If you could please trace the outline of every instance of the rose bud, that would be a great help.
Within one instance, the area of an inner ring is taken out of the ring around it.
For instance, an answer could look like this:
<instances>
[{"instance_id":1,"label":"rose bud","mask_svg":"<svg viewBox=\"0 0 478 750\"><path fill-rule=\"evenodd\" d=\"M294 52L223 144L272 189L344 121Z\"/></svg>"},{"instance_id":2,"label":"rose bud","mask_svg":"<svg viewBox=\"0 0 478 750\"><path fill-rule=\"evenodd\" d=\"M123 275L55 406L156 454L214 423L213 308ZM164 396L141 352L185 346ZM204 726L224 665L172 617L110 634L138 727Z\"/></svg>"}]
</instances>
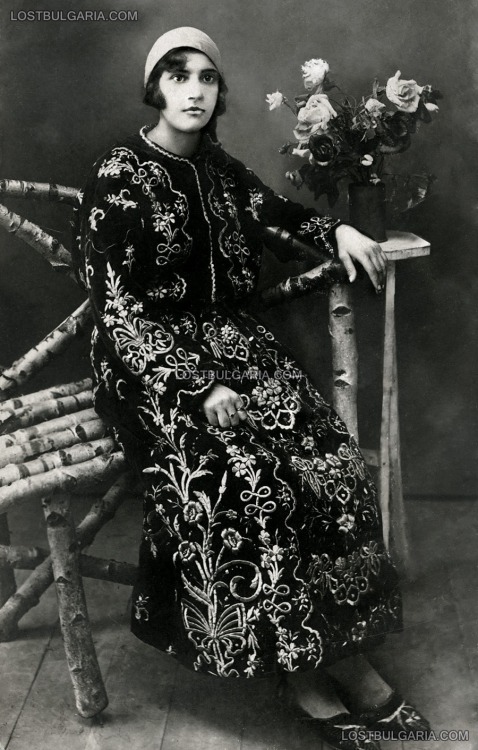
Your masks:
<instances>
[{"instance_id":1,"label":"rose bud","mask_svg":"<svg viewBox=\"0 0 478 750\"><path fill-rule=\"evenodd\" d=\"M309 138L309 148L316 163L320 166L327 166L333 162L337 155L337 149L333 140L329 135L321 134L323 135L314 135Z\"/></svg>"},{"instance_id":2,"label":"rose bud","mask_svg":"<svg viewBox=\"0 0 478 750\"><path fill-rule=\"evenodd\" d=\"M303 184L303 180L300 174L297 170L293 170L295 171L290 171L286 172L285 176L295 187L299 188Z\"/></svg>"}]
</instances>

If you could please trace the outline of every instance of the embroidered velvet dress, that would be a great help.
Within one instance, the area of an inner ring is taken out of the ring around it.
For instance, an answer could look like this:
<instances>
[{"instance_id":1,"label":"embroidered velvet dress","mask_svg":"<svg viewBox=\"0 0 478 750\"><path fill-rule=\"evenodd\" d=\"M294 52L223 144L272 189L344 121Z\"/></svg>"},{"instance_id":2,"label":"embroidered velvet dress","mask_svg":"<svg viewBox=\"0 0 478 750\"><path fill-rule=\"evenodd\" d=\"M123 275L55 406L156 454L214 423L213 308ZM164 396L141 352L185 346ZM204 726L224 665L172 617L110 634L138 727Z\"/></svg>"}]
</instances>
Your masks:
<instances>
[{"instance_id":1,"label":"embroidered velvet dress","mask_svg":"<svg viewBox=\"0 0 478 750\"><path fill-rule=\"evenodd\" d=\"M145 127L98 160L87 184L76 223L84 260L82 269L96 318L92 347L96 410L111 423L131 462L139 468L146 488L138 580L133 591L132 631L140 639L172 654L194 670L222 676L253 676L323 666L382 641L384 634L401 628L401 606L396 573L384 548L376 492L354 439L290 354L257 319L246 311L246 301L256 286L262 255L261 226L280 226L333 255L330 234L337 222L275 194L244 166L207 137L193 159L179 157L150 142ZM200 406L215 381L226 384L241 395L249 418L234 430L209 425Z\"/></svg>"}]
</instances>

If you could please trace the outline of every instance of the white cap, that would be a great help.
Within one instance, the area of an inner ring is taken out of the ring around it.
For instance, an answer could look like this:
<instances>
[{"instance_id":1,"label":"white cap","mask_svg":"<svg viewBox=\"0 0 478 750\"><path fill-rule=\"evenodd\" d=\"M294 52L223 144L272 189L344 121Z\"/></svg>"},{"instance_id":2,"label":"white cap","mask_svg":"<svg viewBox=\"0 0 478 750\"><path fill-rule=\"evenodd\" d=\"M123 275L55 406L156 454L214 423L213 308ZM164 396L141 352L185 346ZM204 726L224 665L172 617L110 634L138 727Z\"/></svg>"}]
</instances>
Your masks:
<instances>
[{"instance_id":1,"label":"white cap","mask_svg":"<svg viewBox=\"0 0 478 750\"><path fill-rule=\"evenodd\" d=\"M155 65L165 54L173 49L181 47L189 47L197 50L207 55L222 76L222 69L221 56L218 47L208 35L201 31L193 27L180 27L171 30L165 33L158 38L153 45L146 59L144 79L145 86Z\"/></svg>"}]
</instances>

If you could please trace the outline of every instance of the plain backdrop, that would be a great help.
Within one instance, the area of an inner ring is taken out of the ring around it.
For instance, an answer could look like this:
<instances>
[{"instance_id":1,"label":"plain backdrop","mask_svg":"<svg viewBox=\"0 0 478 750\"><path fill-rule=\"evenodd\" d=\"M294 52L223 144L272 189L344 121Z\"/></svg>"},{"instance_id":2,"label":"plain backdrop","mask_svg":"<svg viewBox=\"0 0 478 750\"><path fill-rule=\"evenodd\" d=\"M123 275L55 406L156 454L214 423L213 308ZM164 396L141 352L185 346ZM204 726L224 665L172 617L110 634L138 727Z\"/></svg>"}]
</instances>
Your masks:
<instances>
[{"instance_id":1,"label":"plain backdrop","mask_svg":"<svg viewBox=\"0 0 478 750\"><path fill-rule=\"evenodd\" d=\"M410 151L389 163L391 171L436 174L433 196L409 215L405 227L431 241L432 256L399 264L397 284L397 318L402 446L407 494L476 495L476 442L477 408L476 375L477 311L477 129L478 57L476 37L478 3L474 0L284 0L133 0L50 0L46 3L12 0L1 8L1 109L0 178L25 179L81 186L94 159L116 141L155 119L155 112L140 103L144 58L155 39L165 30L182 24L200 27L211 35L222 51L229 91L227 114L219 121L219 135L225 147L255 170L273 188L310 206L315 202L305 190L298 192L285 180L285 171L299 165L278 153L279 146L292 135L293 117L287 110L269 113L264 97L278 88L291 97L302 92L300 64L313 57L326 58L340 87L357 96L368 94L375 75L383 83L400 68L404 77L439 88L444 94L438 117L415 136ZM3 233L0 237L0 365L8 364L60 322L84 297L73 283L58 276L26 246ZM269 314L267 320L326 392L330 386L326 299L294 302ZM379 417L380 347L383 301L363 282L356 289L360 351L360 425L362 445L376 443ZM138 10L138 21L23 22L11 20L20 10L45 9L54 10ZM11 200L7 205L34 220L69 246L69 210ZM87 341L82 340L35 381L35 385L76 377L88 370ZM264 274L265 282L292 272L267 257ZM347 208L343 198L331 212L346 220ZM316 208L328 213L328 205L321 199Z\"/></svg>"}]
</instances>

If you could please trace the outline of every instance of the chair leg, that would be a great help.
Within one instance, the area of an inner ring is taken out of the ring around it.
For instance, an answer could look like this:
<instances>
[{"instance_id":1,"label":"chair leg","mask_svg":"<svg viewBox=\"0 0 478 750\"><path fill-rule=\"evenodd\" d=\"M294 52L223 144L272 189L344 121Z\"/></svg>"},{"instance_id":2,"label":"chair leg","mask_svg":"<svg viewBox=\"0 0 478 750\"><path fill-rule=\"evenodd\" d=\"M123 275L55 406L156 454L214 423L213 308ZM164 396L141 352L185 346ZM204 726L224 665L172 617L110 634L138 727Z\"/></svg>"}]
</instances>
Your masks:
<instances>
[{"instance_id":1,"label":"chair leg","mask_svg":"<svg viewBox=\"0 0 478 750\"><path fill-rule=\"evenodd\" d=\"M53 576L51 558L47 557L44 561L40 563L28 578L8 600L0 608L0 642L12 640L16 637L18 622L30 609L38 604L42 595L46 591L53 581ZM97 500L77 528L77 537L80 548L90 545L94 540L96 535L103 526L114 518L115 513L135 484L134 476L130 473L121 476L110 488L104 497Z\"/></svg>"},{"instance_id":2,"label":"chair leg","mask_svg":"<svg viewBox=\"0 0 478 750\"><path fill-rule=\"evenodd\" d=\"M34 571L18 589L3 605L0 609L0 642L4 642L14 640L18 635L18 622L30 609L39 604L41 595L46 591L53 581L51 558L49 557L37 566Z\"/></svg>"},{"instance_id":3,"label":"chair leg","mask_svg":"<svg viewBox=\"0 0 478 750\"><path fill-rule=\"evenodd\" d=\"M47 534L50 547L54 578L56 585L59 606L60 622L67 660L74 691L77 708L82 717L92 717L107 707L108 701L92 638L79 564L79 547L70 507L70 499L68 495L60 495L42 500L47 526Z\"/></svg>"}]
</instances>

